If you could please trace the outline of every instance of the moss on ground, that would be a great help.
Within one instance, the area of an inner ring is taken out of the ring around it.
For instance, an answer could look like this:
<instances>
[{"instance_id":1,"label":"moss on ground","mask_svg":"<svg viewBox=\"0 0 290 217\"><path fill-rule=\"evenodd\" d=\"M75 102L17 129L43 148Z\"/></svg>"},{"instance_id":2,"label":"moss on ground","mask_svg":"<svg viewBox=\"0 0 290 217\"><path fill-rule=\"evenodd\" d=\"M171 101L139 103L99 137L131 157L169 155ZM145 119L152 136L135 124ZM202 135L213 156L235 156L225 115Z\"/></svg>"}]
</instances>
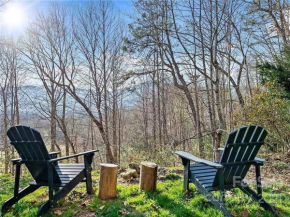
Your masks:
<instances>
[{"instance_id":1,"label":"moss on ground","mask_svg":"<svg viewBox=\"0 0 290 217\"><path fill-rule=\"evenodd\" d=\"M93 179L96 192L91 195L85 194L85 184L83 183L77 186L66 198L59 201L55 208L51 209L45 216L49 217L57 215L65 217L72 216L104 216L108 217L121 216L145 216L143 217L152 216L178 216L182 217L191 216L203 217L208 216L223 216L223 214L216 209L207 201L205 197L198 192L194 185L191 185L191 193L187 196L183 190L183 180L178 178L173 174L168 175L166 180L162 182L158 182L157 188L157 192L153 193L147 192L139 192L138 188L138 184L127 185L119 184L117 188L118 190L118 198L104 202L97 198L98 189L97 180L100 178L98 172L93 172ZM247 196L237 189L227 192L226 201L226 208L235 216L258 216L269 217L273 215L265 211L261 208ZM28 217L35 216L40 206L47 198L47 188L42 187L32 194L26 197L13 206L9 213L4 217L15 216ZM273 186L263 188L264 192L264 196L267 201L277 207L279 216L290 216L290 185L284 184L274 184ZM9 175L0 175L0 205L13 194L14 179ZM21 188L29 183L30 177L25 177L21 179ZM219 196L217 191L214 195Z\"/></svg>"}]
</instances>

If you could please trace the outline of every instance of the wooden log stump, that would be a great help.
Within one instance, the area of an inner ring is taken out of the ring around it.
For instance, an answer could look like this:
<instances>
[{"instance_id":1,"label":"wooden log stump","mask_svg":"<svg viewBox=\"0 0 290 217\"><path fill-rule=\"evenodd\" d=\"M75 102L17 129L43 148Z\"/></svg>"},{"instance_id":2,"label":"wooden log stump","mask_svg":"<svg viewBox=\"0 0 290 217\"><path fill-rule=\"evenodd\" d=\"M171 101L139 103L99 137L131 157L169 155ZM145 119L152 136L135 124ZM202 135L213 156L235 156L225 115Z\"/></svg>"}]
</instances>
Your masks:
<instances>
[{"instance_id":1,"label":"wooden log stump","mask_svg":"<svg viewBox=\"0 0 290 217\"><path fill-rule=\"evenodd\" d=\"M105 164L100 164L101 168L100 176L99 189L99 198L103 200L107 200L113 198L115 198L117 195L117 189L116 191L117 185L117 170L118 166L114 164L109 164L103 163Z\"/></svg>"},{"instance_id":2,"label":"wooden log stump","mask_svg":"<svg viewBox=\"0 0 290 217\"><path fill-rule=\"evenodd\" d=\"M157 179L157 171L158 167L157 164L150 162L141 162L140 180L139 184L139 188L140 190L151 191L156 191Z\"/></svg>"}]
</instances>

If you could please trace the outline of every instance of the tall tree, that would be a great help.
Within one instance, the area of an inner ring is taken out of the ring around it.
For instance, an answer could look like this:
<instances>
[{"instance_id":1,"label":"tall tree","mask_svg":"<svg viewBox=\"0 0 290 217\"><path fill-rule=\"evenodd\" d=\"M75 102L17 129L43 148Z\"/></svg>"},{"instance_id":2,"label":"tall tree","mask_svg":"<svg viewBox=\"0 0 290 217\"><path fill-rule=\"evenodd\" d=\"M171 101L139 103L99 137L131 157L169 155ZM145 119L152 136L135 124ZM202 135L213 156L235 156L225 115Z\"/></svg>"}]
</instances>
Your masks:
<instances>
[{"instance_id":1,"label":"tall tree","mask_svg":"<svg viewBox=\"0 0 290 217\"><path fill-rule=\"evenodd\" d=\"M214 154L214 159L218 158L218 148L221 142L223 132L227 127L223 110L225 90L226 84L235 91L236 97L240 105L244 105L244 98L241 89L242 83L242 76L246 71L246 62L248 47L247 34L243 29L243 24L238 22L238 18L231 15L235 13L240 18L244 17L240 10L247 5L241 1L234 2L226 1L222 2L218 1L181 1L167 0L163 1L145 0L134 3L139 15L131 25L132 38L128 46L135 47L130 50L153 53L155 46L159 46L159 56L165 67L165 71L170 74L173 82L176 87L183 91L186 97L190 109L190 113L196 130L200 155L204 155L204 149L202 126L199 101L199 90L196 86L197 82L196 78L200 77L200 82L204 84L207 88L208 111L210 115ZM230 72L234 68L238 73L234 75ZM156 11L156 8L163 8L162 13ZM159 20L153 18L159 16L164 17ZM156 33L152 29L159 31L158 37L156 37ZM236 52L231 52L234 46ZM225 64L226 58L230 63ZM231 41L227 40L231 34ZM191 92L195 88L195 93Z\"/></svg>"},{"instance_id":2,"label":"tall tree","mask_svg":"<svg viewBox=\"0 0 290 217\"><path fill-rule=\"evenodd\" d=\"M20 119L18 93L20 80L22 71L23 71L22 66L20 59L20 55L16 47L17 43L10 39L6 39L1 47L0 52L0 107L2 111L3 131L1 132L1 136L4 141L4 166L5 164L4 172L8 173L9 166L10 162L10 155L7 137L6 133L9 127L15 124L19 124Z\"/></svg>"}]
</instances>

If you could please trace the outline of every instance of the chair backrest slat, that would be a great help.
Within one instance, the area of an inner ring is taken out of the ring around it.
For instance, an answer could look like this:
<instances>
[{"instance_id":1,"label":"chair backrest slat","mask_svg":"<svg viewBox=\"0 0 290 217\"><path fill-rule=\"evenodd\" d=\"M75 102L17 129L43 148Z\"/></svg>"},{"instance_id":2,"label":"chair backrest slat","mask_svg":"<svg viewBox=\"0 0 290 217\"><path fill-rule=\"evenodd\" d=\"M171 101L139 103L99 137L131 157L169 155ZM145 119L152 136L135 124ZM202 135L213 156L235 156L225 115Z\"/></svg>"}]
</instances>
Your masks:
<instances>
[{"instance_id":1,"label":"chair backrest slat","mask_svg":"<svg viewBox=\"0 0 290 217\"><path fill-rule=\"evenodd\" d=\"M229 144L241 143L245 135L246 129L247 128L240 128L235 134L235 138L233 142L234 143L228 143L226 148L231 150L229 156L227 156L223 155L223 163L227 163L236 162L237 152L238 154L239 148L240 147L234 146L229 146ZM230 166L232 167L228 167L224 168L224 177L226 183L228 179L232 173L234 168L234 166Z\"/></svg>"},{"instance_id":2,"label":"chair backrest slat","mask_svg":"<svg viewBox=\"0 0 290 217\"><path fill-rule=\"evenodd\" d=\"M38 182L48 182L48 176L47 163L46 161L51 159L41 136L39 132L36 130L26 126L18 125L20 126L15 126L10 128L7 133L12 145L14 146L22 160L25 161L26 166L37 183ZM60 179L54 167L53 172L54 181L59 183Z\"/></svg>"},{"instance_id":3,"label":"chair backrest slat","mask_svg":"<svg viewBox=\"0 0 290 217\"><path fill-rule=\"evenodd\" d=\"M248 160L249 161L254 160L254 158L255 158L267 135L267 131L264 129L258 126L257 125L257 129L254 133L253 137L252 137L250 142L260 142L260 144L254 146L253 149L248 151L249 155L244 157L244 161ZM236 176L240 176L242 180L245 177L249 169L250 165L245 165L240 167L236 174Z\"/></svg>"},{"instance_id":4,"label":"chair backrest slat","mask_svg":"<svg viewBox=\"0 0 290 217\"><path fill-rule=\"evenodd\" d=\"M244 147L245 146L245 142L241 142L243 143L232 143L228 144L228 148L235 147ZM248 142L250 146L251 145L261 145L264 143L262 142Z\"/></svg>"},{"instance_id":5,"label":"chair backrest slat","mask_svg":"<svg viewBox=\"0 0 290 217\"><path fill-rule=\"evenodd\" d=\"M256 128L256 126L251 126L247 127L247 132L246 130L244 138L241 144L244 144L242 145L241 145L238 151L237 156L235 161L237 162L241 162L245 160L245 156L247 156L250 154L247 154L248 150L251 150L251 145L254 145L250 141L254 132ZM232 181L233 177L234 176L235 176L241 172L241 166L237 166L234 170L232 174L233 174L232 178L231 176L229 182Z\"/></svg>"},{"instance_id":6,"label":"chair backrest slat","mask_svg":"<svg viewBox=\"0 0 290 217\"><path fill-rule=\"evenodd\" d=\"M41 145L41 142L11 142L11 143L16 149L20 149L23 153L23 151L27 153L26 159L22 159L25 160L45 160L45 158L41 157L42 152L38 151L39 150L38 147L39 146Z\"/></svg>"},{"instance_id":7,"label":"chair backrest slat","mask_svg":"<svg viewBox=\"0 0 290 217\"><path fill-rule=\"evenodd\" d=\"M220 164L225 165L224 171L224 180L226 185L232 184L234 176L235 176L241 180L245 177L248 170L249 170L250 164L240 165L235 164L231 165L231 163L242 162L252 161L256 156L260 148L264 143L264 141L267 135L267 131L261 127L252 125L242 127L238 130L236 130L230 133L227 139L223 153L221 157ZM218 185L218 177L216 177L214 181L214 185Z\"/></svg>"}]
</instances>

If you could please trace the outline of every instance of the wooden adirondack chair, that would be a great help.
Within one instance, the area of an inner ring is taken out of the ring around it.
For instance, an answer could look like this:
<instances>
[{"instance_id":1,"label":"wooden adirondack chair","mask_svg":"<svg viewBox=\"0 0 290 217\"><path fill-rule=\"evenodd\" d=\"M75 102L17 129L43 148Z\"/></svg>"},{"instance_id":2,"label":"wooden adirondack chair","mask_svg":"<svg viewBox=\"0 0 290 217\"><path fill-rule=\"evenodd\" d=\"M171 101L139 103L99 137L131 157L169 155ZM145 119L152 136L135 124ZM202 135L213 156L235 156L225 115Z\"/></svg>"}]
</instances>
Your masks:
<instances>
[{"instance_id":1,"label":"wooden adirondack chair","mask_svg":"<svg viewBox=\"0 0 290 217\"><path fill-rule=\"evenodd\" d=\"M263 164L264 160L256 157L257 154L260 148L264 143L268 131L259 126L251 125L242 127L238 130L233 131L229 134L224 148L219 149L222 153L220 162L216 163L207 160L201 159L188 153L182 151L178 151L175 153L181 157L184 168L184 187L188 193L189 189L189 184L190 182L194 183L201 193L205 195L208 200L218 209L222 211L227 216L232 216L225 207L225 189L239 188L253 199L258 202L260 206L274 213L275 213L275 209L264 200L262 196L262 190L260 174L260 168ZM251 165L254 165L256 170L256 175L257 193L248 186L248 184L243 181ZM216 199L210 191L220 191L220 200ZM194 161L195 163L191 165L190 161Z\"/></svg>"},{"instance_id":2,"label":"wooden adirondack chair","mask_svg":"<svg viewBox=\"0 0 290 217\"><path fill-rule=\"evenodd\" d=\"M91 174L92 168L91 166L94 153L99 150L94 150L64 157L56 158L59 152L48 153L47 149L39 132L36 130L26 126L14 126L9 129L7 133L11 143L17 151L20 157L21 158L12 160L13 164L16 165L14 196L6 201L2 206L1 210L3 214L14 204L27 195L33 192L42 186L48 186L49 190L49 200L41 206L37 214L39 216L46 212L59 200L65 196L79 183L83 181L86 182L86 189L89 194L93 192ZM28 186L19 192L20 169L22 164L25 164L34 179L34 181ZM58 162L67 159L76 157L78 156L84 156L84 163L76 164L58 164ZM54 190L58 191L54 194Z\"/></svg>"}]
</instances>

